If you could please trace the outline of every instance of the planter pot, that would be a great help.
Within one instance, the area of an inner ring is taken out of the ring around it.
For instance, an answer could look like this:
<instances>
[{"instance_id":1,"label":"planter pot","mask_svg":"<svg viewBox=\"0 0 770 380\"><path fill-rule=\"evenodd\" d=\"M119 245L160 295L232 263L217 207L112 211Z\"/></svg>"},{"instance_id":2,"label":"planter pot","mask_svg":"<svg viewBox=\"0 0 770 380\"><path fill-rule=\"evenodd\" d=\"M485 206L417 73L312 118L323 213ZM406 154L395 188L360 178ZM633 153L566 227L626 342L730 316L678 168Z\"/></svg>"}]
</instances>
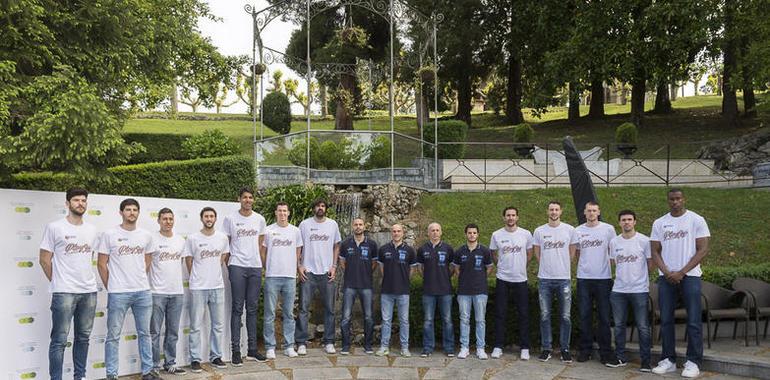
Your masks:
<instances>
[{"instance_id":1,"label":"planter pot","mask_svg":"<svg viewBox=\"0 0 770 380\"><path fill-rule=\"evenodd\" d=\"M617 144L616 148L618 152L622 153L624 155L624 159L630 159L633 154L637 149L637 145L635 144L628 144L620 143L622 144Z\"/></svg>"},{"instance_id":2,"label":"planter pot","mask_svg":"<svg viewBox=\"0 0 770 380\"><path fill-rule=\"evenodd\" d=\"M534 149L534 144L530 144L522 143L514 146L514 150L519 157L524 158L530 158L532 157L532 153Z\"/></svg>"},{"instance_id":3,"label":"planter pot","mask_svg":"<svg viewBox=\"0 0 770 380\"><path fill-rule=\"evenodd\" d=\"M254 74L258 76L263 74L266 70L266 65L262 63L259 63L252 66L252 70L254 73Z\"/></svg>"}]
</instances>

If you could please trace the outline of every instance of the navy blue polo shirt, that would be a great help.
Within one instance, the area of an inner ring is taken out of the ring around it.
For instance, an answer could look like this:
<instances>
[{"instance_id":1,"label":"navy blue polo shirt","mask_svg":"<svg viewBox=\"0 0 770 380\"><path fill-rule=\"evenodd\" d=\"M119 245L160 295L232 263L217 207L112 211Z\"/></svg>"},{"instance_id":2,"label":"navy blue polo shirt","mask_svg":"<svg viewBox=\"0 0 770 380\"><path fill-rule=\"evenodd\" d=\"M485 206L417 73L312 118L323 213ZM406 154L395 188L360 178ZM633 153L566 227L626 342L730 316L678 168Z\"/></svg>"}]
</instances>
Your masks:
<instances>
[{"instance_id":1,"label":"navy blue polo shirt","mask_svg":"<svg viewBox=\"0 0 770 380\"><path fill-rule=\"evenodd\" d=\"M486 268L492 264L492 258L490 250L482 244L478 244L476 248L471 252L466 244L459 248L455 253L453 264L459 266L459 277L457 295L476 295L488 293L487 276Z\"/></svg>"},{"instance_id":2,"label":"navy blue polo shirt","mask_svg":"<svg viewBox=\"0 0 770 380\"><path fill-rule=\"evenodd\" d=\"M409 294L410 288L409 274L412 265L416 265L416 255L414 249L404 242L396 248L392 241L379 248L378 260L383 267L383 277L381 291L382 294L387 294L402 295Z\"/></svg>"},{"instance_id":3,"label":"navy blue polo shirt","mask_svg":"<svg viewBox=\"0 0 770 380\"><path fill-rule=\"evenodd\" d=\"M430 240L418 249L417 254L417 262L423 266L423 294L428 295L445 295L452 294L450 265L454 258L454 249L449 245L441 240L435 247Z\"/></svg>"},{"instance_id":4,"label":"navy blue polo shirt","mask_svg":"<svg viewBox=\"0 0 770 380\"><path fill-rule=\"evenodd\" d=\"M375 241L366 236L359 246L352 235L342 242L340 246L339 257L345 261L345 267L343 287L357 289L372 289L372 263L377 260L378 248Z\"/></svg>"}]
</instances>

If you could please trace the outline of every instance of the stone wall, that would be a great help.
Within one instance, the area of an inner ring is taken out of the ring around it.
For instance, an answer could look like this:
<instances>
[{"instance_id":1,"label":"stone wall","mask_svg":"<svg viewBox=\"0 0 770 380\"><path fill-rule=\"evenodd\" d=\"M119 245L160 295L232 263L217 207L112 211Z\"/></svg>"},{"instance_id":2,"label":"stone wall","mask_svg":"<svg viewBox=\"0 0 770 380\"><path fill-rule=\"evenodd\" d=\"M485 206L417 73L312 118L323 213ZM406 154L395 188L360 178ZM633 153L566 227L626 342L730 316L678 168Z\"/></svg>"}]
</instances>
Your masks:
<instances>
[{"instance_id":1,"label":"stone wall","mask_svg":"<svg viewBox=\"0 0 770 380\"><path fill-rule=\"evenodd\" d=\"M739 175L751 175L752 167L759 163L770 161L770 128L764 127L754 132L738 137L711 144L704 147L698 152L698 158L707 158L715 160L716 168L723 170L729 170L735 172Z\"/></svg>"}]
</instances>

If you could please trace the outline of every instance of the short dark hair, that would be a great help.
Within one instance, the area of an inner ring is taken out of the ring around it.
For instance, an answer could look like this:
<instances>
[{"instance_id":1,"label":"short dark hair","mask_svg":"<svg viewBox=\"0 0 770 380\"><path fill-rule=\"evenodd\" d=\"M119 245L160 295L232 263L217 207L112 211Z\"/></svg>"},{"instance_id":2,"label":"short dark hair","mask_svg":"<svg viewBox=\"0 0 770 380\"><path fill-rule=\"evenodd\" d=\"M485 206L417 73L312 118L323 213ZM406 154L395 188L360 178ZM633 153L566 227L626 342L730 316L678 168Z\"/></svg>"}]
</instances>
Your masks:
<instances>
[{"instance_id":1,"label":"short dark hair","mask_svg":"<svg viewBox=\"0 0 770 380\"><path fill-rule=\"evenodd\" d=\"M676 192L681 193L684 197L684 192L681 188L673 187L668 190L667 194L676 193Z\"/></svg>"},{"instance_id":2,"label":"short dark hair","mask_svg":"<svg viewBox=\"0 0 770 380\"><path fill-rule=\"evenodd\" d=\"M239 191L239 198L243 196L244 193L248 193L254 196L255 194L252 188L247 186L243 186L245 187L241 187Z\"/></svg>"},{"instance_id":3,"label":"short dark hair","mask_svg":"<svg viewBox=\"0 0 770 380\"><path fill-rule=\"evenodd\" d=\"M170 208L164 207L165 208L161 208L158 212L158 220L164 214L170 214L174 215L173 211Z\"/></svg>"},{"instance_id":4,"label":"short dark hair","mask_svg":"<svg viewBox=\"0 0 770 380\"><path fill-rule=\"evenodd\" d=\"M504 208L502 215L505 216L508 210L513 210L515 211L517 216L519 215L519 210L515 207L512 206L508 206Z\"/></svg>"},{"instance_id":5,"label":"short dark hair","mask_svg":"<svg viewBox=\"0 0 770 380\"><path fill-rule=\"evenodd\" d=\"M66 201L70 201L73 197L78 196L83 196L88 197L88 192L86 189L80 188L71 188L66 191Z\"/></svg>"},{"instance_id":6,"label":"short dark hair","mask_svg":"<svg viewBox=\"0 0 770 380\"><path fill-rule=\"evenodd\" d=\"M201 219L203 217L204 213L210 211L214 213L215 217L217 216L217 213L215 209L207 206L208 207L205 207L201 210L200 215Z\"/></svg>"},{"instance_id":7,"label":"short dark hair","mask_svg":"<svg viewBox=\"0 0 770 380\"><path fill-rule=\"evenodd\" d=\"M470 223L465 226L464 232L467 233L469 229L476 229L477 232L481 232L479 231L479 227L474 223Z\"/></svg>"},{"instance_id":8,"label":"short dark hair","mask_svg":"<svg viewBox=\"0 0 770 380\"><path fill-rule=\"evenodd\" d=\"M286 206L289 211L290 209L290 207L287 202L282 201L278 201L275 206L275 210L277 210L279 206Z\"/></svg>"},{"instance_id":9,"label":"short dark hair","mask_svg":"<svg viewBox=\"0 0 770 380\"><path fill-rule=\"evenodd\" d=\"M636 221L636 216L635 212L629 209L625 209L621 211L620 211L618 215L618 217L619 221L621 217L625 215L631 215Z\"/></svg>"},{"instance_id":10,"label":"short dark hair","mask_svg":"<svg viewBox=\"0 0 770 380\"><path fill-rule=\"evenodd\" d=\"M321 204L323 204L325 208L328 208L328 205L325 199L321 198L317 198L319 199L315 199L311 205L311 208L314 209Z\"/></svg>"},{"instance_id":11,"label":"short dark hair","mask_svg":"<svg viewBox=\"0 0 770 380\"><path fill-rule=\"evenodd\" d=\"M549 200L548 206L552 205L550 204L554 204L558 205L561 209L562 207L562 203L557 200L551 200L550 202Z\"/></svg>"},{"instance_id":12,"label":"short dark hair","mask_svg":"<svg viewBox=\"0 0 770 380\"><path fill-rule=\"evenodd\" d=\"M137 207L137 209L140 209L140 205L139 205L138 201L132 198L128 198L121 201L119 208L120 206L120 208L121 213L128 206L133 205Z\"/></svg>"}]
</instances>

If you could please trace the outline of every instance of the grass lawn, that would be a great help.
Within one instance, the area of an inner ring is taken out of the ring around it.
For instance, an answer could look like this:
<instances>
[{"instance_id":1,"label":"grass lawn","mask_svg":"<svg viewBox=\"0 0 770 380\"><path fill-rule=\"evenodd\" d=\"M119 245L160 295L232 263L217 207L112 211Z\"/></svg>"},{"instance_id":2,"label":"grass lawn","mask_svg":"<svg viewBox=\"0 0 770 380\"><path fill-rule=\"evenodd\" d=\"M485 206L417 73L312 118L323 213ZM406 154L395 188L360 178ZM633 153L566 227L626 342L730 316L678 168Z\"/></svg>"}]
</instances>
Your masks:
<instances>
[{"instance_id":1,"label":"grass lawn","mask_svg":"<svg viewBox=\"0 0 770 380\"><path fill-rule=\"evenodd\" d=\"M570 189L541 189L535 190L487 193L436 193L423 196L417 210L419 217L419 231L425 231L430 222L437 221L443 225L444 239L457 247L464 243L463 227L472 222L479 225L481 243L488 245L492 231L502 227L502 209L509 205L518 207L520 212L520 225L532 232L538 226L547 222L546 203L553 199L561 201L564 206L563 221L573 225L578 223ZM685 191L687 199L687 207L703 216L707 220L712 235L709 255L705 258L704 265L729 266L766 263L770 258L770 241L767 237L767 224L761 216L770 214L770 191L743 189L720 190L716 189L688 188ZM649 236L652 222L668 211L665 188L631 187L614 188L596 188L605 221L617 226L617 213L622 209L629 208L635 210L638 219L637 230ZM417 239L423 241L427 239L424 232Z\"/></svg>"}]
</instances>

